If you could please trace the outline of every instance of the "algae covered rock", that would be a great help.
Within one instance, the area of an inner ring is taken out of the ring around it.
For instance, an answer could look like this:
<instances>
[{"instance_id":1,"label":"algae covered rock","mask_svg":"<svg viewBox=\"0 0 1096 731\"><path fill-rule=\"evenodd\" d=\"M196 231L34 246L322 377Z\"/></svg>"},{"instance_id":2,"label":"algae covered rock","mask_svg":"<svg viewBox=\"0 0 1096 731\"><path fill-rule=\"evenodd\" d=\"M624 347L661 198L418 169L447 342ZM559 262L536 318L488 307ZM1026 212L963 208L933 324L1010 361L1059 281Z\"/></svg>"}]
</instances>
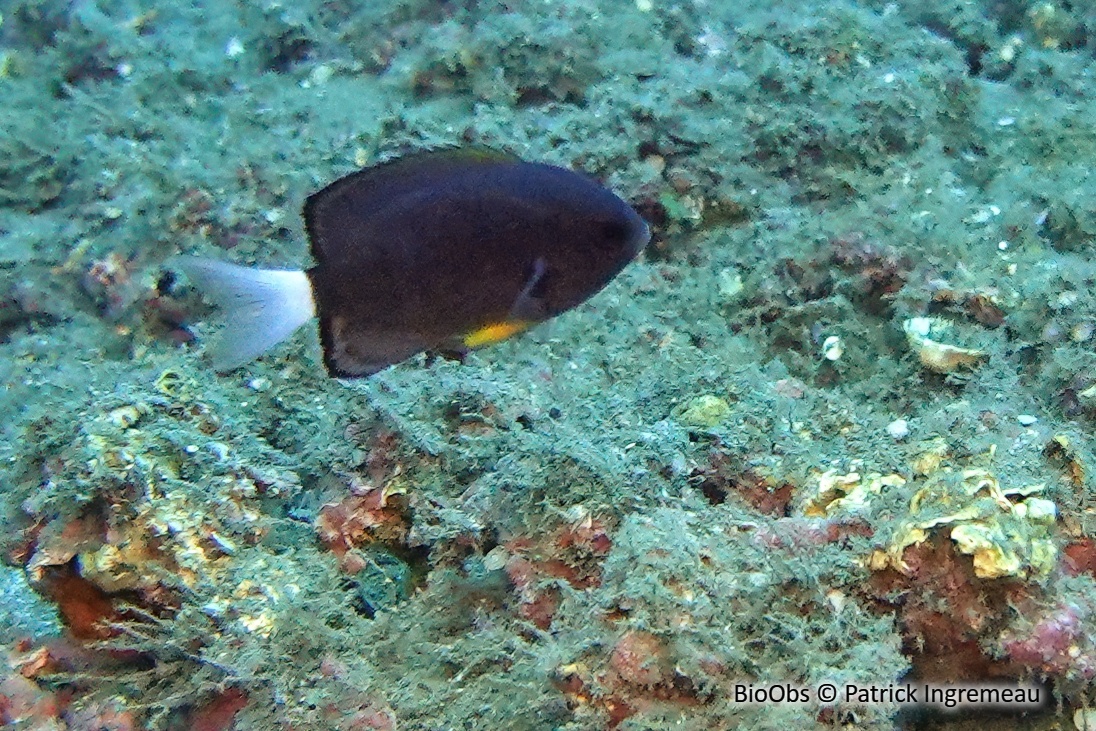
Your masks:
<instances>
[{"instance_id":1,"label":"algae covered rock","mask_svg":"<svg viewBox=\"0 0 1096 731\"><path fill-rule=\"evenodd\" d=\"M725 420L731 414L731 408L727 401L715 395L705 394L692 399L683 407L678 419L687 426L702 428L713 428Z\"/></svg>"}]
</instances>

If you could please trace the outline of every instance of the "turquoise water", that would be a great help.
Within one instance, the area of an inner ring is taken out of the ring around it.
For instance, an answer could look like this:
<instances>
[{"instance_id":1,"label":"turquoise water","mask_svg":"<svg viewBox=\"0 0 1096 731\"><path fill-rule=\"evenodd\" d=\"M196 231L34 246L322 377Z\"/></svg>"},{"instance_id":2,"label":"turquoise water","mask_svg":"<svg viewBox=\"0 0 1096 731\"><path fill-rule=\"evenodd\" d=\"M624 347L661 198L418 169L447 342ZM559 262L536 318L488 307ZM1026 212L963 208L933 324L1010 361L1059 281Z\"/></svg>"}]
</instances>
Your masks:
<instances>
[{"instance_id":1,"label":"turquoise water","mask_svg":"<svg viewBox=\"0 0 1096 731\"><path fill-rule=\"evenodd\" d=\"M1084 728L1096 668L1092 422L1096 412L1094 9L1071 2L624 2L163 3L10 0L0 5L0 505L5 523L0 610L11 667L0 684L0 718L12 728L399 729L928 728L991 723L1000 728ZM425 354L359 382L328 379L313 328L228 375L213 372L204 349L220 327L216 312L168 263L178 253L272 267L310 265L300 206L308 195L351 171L413 150L475 144L582 171L614 190L646 218L655 236L645 252L591 301L529 332L456 360ZM884 698L818 702L818 687L1038 682L1050 705L1030 716L973 706L958 719ZM743 702L748 686L809 689L811 700Z\"/></svg>"}]
</instances>

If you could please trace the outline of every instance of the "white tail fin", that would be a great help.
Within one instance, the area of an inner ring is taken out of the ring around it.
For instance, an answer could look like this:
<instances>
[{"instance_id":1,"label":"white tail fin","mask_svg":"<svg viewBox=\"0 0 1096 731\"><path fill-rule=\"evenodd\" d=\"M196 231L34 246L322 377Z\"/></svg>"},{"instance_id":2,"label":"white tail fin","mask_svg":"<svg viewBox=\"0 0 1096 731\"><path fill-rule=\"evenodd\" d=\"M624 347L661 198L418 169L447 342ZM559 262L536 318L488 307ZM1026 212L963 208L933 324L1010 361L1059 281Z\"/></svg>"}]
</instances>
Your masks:
<instances>
[{"instance_id":1,"label":"white tail fin","mask_svg":"<svg viewBox=\"0 0 1096 731\"><path fill-rule=\"evenodd\" d=\"M274 270L250 268L215 260L181 256L172 260L170 264L178 267L206 296L226 313L226 325L220 337L211 347L213 366L218 371L229 371L257 357L285 339L316 314L311 284L305 272L297 270Z\"/></svg>"}]
</instances>

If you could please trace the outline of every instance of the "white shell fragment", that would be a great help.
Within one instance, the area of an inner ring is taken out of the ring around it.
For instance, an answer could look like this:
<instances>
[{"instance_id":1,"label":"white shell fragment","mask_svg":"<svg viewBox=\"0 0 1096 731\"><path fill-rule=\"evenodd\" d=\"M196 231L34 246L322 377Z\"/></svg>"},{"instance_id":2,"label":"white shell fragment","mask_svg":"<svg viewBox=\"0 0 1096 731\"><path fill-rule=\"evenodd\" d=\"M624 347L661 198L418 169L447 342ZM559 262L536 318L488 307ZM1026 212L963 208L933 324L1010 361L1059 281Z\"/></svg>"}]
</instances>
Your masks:
<instances>
[{"instance_id":1,"label":"white shell fragment","mask_svg":"<svg viewBox=\"0 0 1096 731\"><path fill-rule=\"evenodd\" d=\"M904 419L896 419L888 424L886 427L887 434L896 441L900 441L906 438L910 433L908 421Z\"/></svg>"},{"instance_id":2,"label":"white shell fragment","mask_svg":"<svg viewBox=\"0 0 1096 731\"><path fill-rule=\"evenodd\" d=\"M927 369L939 373L952 373L960 370L973 368L980 364L986 356L985 352L977 349L965 348L943 342L939 339L947 336L954 326L949 321L931 317L914 317L903 322L903 330L912 349L917 354L922 365Z\"/></svg>"}]
</instances>

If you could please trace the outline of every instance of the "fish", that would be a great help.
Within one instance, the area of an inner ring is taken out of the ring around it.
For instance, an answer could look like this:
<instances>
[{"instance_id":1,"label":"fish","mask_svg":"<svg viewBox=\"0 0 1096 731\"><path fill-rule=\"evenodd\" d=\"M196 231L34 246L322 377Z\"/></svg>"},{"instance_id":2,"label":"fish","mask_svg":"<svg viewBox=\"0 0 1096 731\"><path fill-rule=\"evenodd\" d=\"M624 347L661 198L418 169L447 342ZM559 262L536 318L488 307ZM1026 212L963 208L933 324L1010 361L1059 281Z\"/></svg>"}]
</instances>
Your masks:
<instances>
[{"instance_id":1,"label":"fish","mask_svg":"<svg viewBox=\"0 0 1096 731\"><path fill-rule=\"evenodd\" d=\"M605 287L649 243L650 228L631 206L607 188L578 172L488 149L469 147L422 151L353 172L308 197L302 211L314 265L306 271L249 267L213 259L179 255L171 264L225 313L225 327L209 349L214 370L228 373L267 352L314 318L318 320L324 365L332 378L364 378L426 350L461 354L502 341L581 304Z\"/></svg>"}]
</instances>

